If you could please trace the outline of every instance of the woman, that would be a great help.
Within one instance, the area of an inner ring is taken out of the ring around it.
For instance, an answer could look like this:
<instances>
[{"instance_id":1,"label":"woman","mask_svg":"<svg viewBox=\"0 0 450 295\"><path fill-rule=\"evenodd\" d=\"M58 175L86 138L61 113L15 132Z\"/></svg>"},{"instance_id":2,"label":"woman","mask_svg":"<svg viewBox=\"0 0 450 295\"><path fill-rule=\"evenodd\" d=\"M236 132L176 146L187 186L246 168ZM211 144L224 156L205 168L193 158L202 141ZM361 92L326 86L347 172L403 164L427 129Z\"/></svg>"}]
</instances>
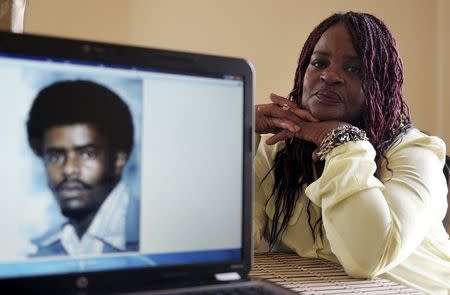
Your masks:
<instances>
[{"instance_id":1,"label":"woman","mask_svg":"<svg viewBox=\"0 0 450 295\"><path fill-rule=\"evenodd\" d=\"M318 25L309 36L300 55L293 88L288 99L272 94L272 103L256 106L256 128L258 147L255 159L255 191L254 238L256 248L264 236L272 249L291 250L304 257L319 257L340 263L349 275L362 278L383 277L432 294L450 294L450 242L442 224L446 209L447 184L442 171L445 159L445 145L440 139L423 134L411 125L408 109L402 94L403 70L396 44L387 27L377 18L369 14L349 12L331 16Z\"/></svg>"}]
</instances>

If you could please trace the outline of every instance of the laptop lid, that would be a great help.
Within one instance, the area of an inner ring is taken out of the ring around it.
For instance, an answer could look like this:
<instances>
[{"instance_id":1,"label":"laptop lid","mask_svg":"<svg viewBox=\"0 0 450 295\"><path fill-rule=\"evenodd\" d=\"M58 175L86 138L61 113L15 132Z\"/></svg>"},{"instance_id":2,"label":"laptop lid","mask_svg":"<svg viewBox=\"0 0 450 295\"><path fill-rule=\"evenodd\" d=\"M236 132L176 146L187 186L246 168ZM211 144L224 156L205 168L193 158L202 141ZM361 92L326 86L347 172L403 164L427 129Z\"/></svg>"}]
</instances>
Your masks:
<instances>
[{"instance_id":1,"label":"laptop lid","mask_svg":"<svg viewBox=\"0 0 450 295\"><path fill-rule=\"evenodd\" d=\"M3 146L0 162L4 164L0 179L2 189L0 213L4 241L0 247L0 287L78 290L159 288L167 284L222 278L219 274L233 273L232 278L246 276L251 266L251 234L253 83L252 67L242 59L40 36L1 32L0 37L0 124Z\"/></svg>"}]
</instances>

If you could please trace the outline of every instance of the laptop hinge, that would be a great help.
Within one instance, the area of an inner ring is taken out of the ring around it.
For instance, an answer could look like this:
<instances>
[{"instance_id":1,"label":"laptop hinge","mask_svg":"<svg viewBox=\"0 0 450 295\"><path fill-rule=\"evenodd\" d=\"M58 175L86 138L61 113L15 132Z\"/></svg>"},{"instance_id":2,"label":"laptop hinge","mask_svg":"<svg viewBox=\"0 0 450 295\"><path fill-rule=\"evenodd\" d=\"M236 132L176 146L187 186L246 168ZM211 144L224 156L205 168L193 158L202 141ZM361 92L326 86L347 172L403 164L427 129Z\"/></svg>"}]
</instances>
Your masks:
<instances>
[{"instance_id":1,"label":"laptop hinge","mask_svg":"<svg viewBox=\"0 0 450 295\"><path fill-rule=\"evenodd\" d=\"M226 273L221 273L215 274L215 276L216 280L221 281L233 281L240 280L241 278L240 274L236 272L228 272Z\"/></svg>"}]
</instances>

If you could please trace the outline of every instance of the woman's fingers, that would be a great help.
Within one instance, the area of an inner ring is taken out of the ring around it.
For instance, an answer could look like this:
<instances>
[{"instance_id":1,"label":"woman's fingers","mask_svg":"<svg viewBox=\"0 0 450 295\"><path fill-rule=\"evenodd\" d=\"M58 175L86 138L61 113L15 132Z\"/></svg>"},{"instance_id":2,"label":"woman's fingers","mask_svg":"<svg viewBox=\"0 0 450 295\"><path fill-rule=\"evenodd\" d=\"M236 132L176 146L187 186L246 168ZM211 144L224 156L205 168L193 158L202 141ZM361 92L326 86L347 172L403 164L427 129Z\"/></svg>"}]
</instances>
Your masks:
<instances>
[{"instance_id":1,"label":"woman's fingers","mask_svg":"<svg viewBox=\"0 0 450 295\"><path fill-rule=\"evenodd\" d=\"M318 122L318 120L312 116L310 112L299 107L296 103L285 98L272 93L270 97L273 103L257 105L255 109L255 120L256 122L255 131L260 134L269 133L277 133L283 130L287 130L294 133L298 132L300 125L305 122Z\"/></svg>"},{"instance_id":2,"label":"woman's fingers","mask_svg":"<svg viewBox=\"0 0 450 295\"><path fill-rule=\"evenodd\" d=\"M296 126L302 119L298 118L295 114L282 110L281 108L274 104L266 104L262 105L257 105L255 111L255 131L260 134L276 132L280 131L280 129L287 129L293 131L297 130Z\"/></svg>"},{"instance_id":3,"label":"woman's fingers","mask_svg":"<svg viewBox=\"0 0 450 295\"><path fill-rule=\"evenodd\" d=\"M319 147L325 135L329 133L332 130L340 126L347 125L347 123L336 121L310 122L303 121L297 128L297 131L291 131L287 129L281 130L271 137L265 142L268 144L274 144L278 142L286 140L290 138L295 137L302 140L307 141L314 143L318 147Z\"/></svg>"},{"instance_id":4,"label":"woman's fingers","mask_svg":"<svg viewBox=\"0 0 450 295\"><path fill-rule=\"evenodd\" d=\"M297 109L298 107L296 103L285 98L281 96L271 93L270 96L270 100L274 103L280 106L283 110L287 111L291 109Z\"/></svg>"},{"instance_id":5,"label":"woman's fingers","mask_svg":"<svg viewBox=\"0 0 450 295\"><path fill-rule=\"evenodd\" d=\"M293 113L299 117L305 120L313 122L318 122L319 120L313 117L311 113L308 111L300 108L296 103L278 95L271 93L270 98L273 102L281 107L281 110L288 112L292 112Z\"/></svg>"},{"instance_id":6,"label":"woman's fingers","mask_svg":"<svg viewBox=\"0 0 450 295\"><path fill-rule=\"evenodd\" d=\"M317 154L319 153L320 149L321 148L317 148L313 151L312 158L313 162L317 162L321 159L320 158Z\"/></svg>"},{"instance_id":7,"label":"woman's fingers","mask_svg":"<svg viewBox=\"0 0 450 295\"><path fill-rule=\"evenodd\" d=\"M309 118L311 118L315 121L316 121L312 116L308 116L302 113L303 117L303 118L294 113L289 110L285 110L276 104L264 104L262 105L257 105L256 110L256 120L257 120L262 117L260 116L268 117L286 119L297 124L301 123L302 121L309 120ZM310 113L306 111L305 111L303 112Z\"/></svg>"},{"instance_id":8,"label":"woman's fingers","mask_svg":"<svg viewBox=\"0 0 450 295\"><path fill-rule=\"evenodd\" d=\"M271 145L278 143L278 142L286 140L293 137L295 133L288 130L283 130L270 137L266 142L266 144Z\"/></svg>"},{"instance_id":9,"label":"woman's fingers","mask_svg":"<svg viewBox=\"0 0 450 295\"><path fill-rule=\"evenodd\" d=\"M263 105L258 105L257 110L267 116L278 118L288 118L295 121L297 116L293 113L282 109L282 108L275 104L265 104Z\"/></svg>"},{"instance_id":10,"label":"woman's fingers","mask_svg":"<svg viewBox=\"0 0 450 295\"><path fill-rule=\"evenodd\" d=\"M299 128L295 123L289 120L279 118L269 117L264 117L266 118L262 118L256 122L255 131L260 134L269 133L275 133L285 129L290 131L292 132L296 132L300 129Z\"/></svg>"},{"instance_id":11,"label":"woman's fingers","mask_svg":"<svg viewBox=\"0 0 450 295\"><path fill-rule=\"evenodd\" d=\"M292 132L296 132L299 131L299 127L294 123L291 121L283 119L277 118L272 118L274 125L282 129L286 129Z\"/></svg>"},{"instance_id":12,"label":"woman's fingers","mask_svg":"<svg viewBox=\"0 0 450 295\"><path fill-rule=\"evenodd\" d=\"M319 120L313 117L311 113L308 111L303 109L297 108L293 108L289 110L299 117L305 120L312 122L319 122Z\"/></svg>"}]
</instances>

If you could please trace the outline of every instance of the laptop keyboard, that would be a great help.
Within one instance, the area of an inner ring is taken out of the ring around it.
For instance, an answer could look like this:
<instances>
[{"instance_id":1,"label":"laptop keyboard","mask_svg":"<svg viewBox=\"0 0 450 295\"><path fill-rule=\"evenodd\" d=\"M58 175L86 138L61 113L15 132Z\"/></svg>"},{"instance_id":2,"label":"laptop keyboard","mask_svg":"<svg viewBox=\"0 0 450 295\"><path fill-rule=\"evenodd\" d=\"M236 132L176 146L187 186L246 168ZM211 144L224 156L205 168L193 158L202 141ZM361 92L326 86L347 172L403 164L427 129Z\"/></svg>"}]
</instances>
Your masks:
<instances>
[{"instance_id":1,"label":"laptop keyboard","mask_svg":"<svg viewBox=\"0 0 450 295\"><path fill-rule=\"evenodd\" d=\"M177 295L232 295L274 295L278 294L273 291L274 290L269 290L263 287L247 286L243 286L245 287L230 288L218 290L196 291L185 292L181 293L177 293Z\"/></svg>"}]
</instances>

